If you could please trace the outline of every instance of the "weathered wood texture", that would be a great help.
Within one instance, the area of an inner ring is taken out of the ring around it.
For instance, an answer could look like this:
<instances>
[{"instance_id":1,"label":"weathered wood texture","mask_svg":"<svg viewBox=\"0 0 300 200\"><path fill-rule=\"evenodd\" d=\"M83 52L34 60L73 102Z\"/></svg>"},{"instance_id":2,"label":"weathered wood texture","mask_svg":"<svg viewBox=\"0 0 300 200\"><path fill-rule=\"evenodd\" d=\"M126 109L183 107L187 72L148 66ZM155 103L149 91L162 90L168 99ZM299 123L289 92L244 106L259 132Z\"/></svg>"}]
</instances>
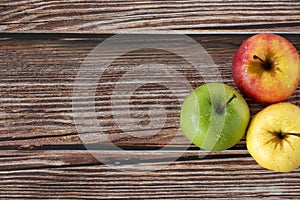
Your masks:
<instances>
[{"instance_id":1,"label":"weathered wood texture","mask_svg":"<svg viewBox=\"0 0 300 200\"><path fill-rule=\"evenodd\" d=\"M1 0L0 6L0 199L168 199L178 199L182 198L199 199L205 198L232 199L264 198L275 199L299 199L300 189L300 169L287 173L277 173L261 168L247 152L244 139L229 150L218 152L207 152L199 149L189 143L179 129L180 104L190 90L180 87L187 81L194 88L204 83L206 78L215 79L217 75L198 71L184 59L167 51L155 49L142 49L129 52L114 60L99 79L95 95L95 108L97 120L102 129L91 134L78 134L72 105L73 89L82 85L75 81L82 64L95 47L115 33L205 33L201 35L196 34L191 37L204 47L217 65L213 67L220 72L222 81L234 87L231 71L231 62L235 52L243 40L250 36L246 34L209 34L213 32L300 32L300 1L295 1L182 1L82 1L72 0L43 1L39 0L23 1ZM130 81L121 79L127 72L145 63L156 68L160 73L151 74L153 83L144 84L146 76L141 76L140 72L133 73L135 83L143 85L134 91ZM247 99L250 107L252 116L265 106ZM296 47L300 51L299 34L284 34ZM92 109L89 101L77 102L76 108L85 111ZM300 105L300 87L288 101ZM170 66L180 74L184 79L169 72L165 66ZM168 78L173 88L163 85L164 77ZM98 135L106 135L113 146L101 137L94 139ZM112 59L114 54L108 53L104 60ZM118 85L123 87L124 91L117 90ZM126 108L130 110L130 116L126 115ZM89 94L90 88L88 88L83 94ZM115 91L119 92L118 97L114 96ZM88 121L92 116L85 116ZM77 124L80 129L83 124Z\"/></svg>"},{"instance_id":2,"label":"weathered wood texture","mask_svg":"<svg viewBox=\"0 0 300 200\"><path fill-rule=\"evenodd\" d=\"M191 33L198 32L215 32L256 31L295 32L299 32L300 28L300 2L296 0L272 1L268 0L260 1L250 1L246 0L238 1L155 1L148 0L120 1L100 0L102 1L82 1L72 0L66 1L62 0L54 1L30 0L31 1L18 0L14 1L6 0L0 1L0 32L45 32L66 33L106 33L161 32Z\"/></svg>"},{"instance_id":3,"label":"weathered wood texture","mask_svg":"<svg viewBox=\"0 0 300 200\"><path fill-rule=\"evenodd\" d=\"M50 39L34 39L8 38L1 41L1 52L0 56L1 68L0 80L1 88L0 106L1 110L0 123L1 139L0 148L9 147L13 148L31 145L39 147L43 145L74 145L81 144L75 126L72 109L72 99L76 76L81 64L90 51L105 38L76 39L59 37ZM114 87L118 84L124 84L124 88L131 88L131 83L119 81L126 71L137 65L150 62L167 64L180 71L186 79L175 81L188 81L194 88L204 83L203 75L183 62L181 58L160 50L143 50L129 53L119 58L109 66L99 80L95 102L97 117L103 130L115 144L129 146L145 146L160 147L170 142L174 135L179 130L179 122L180 104L190 91L179 88L166 88L159 85L159 81L164 79L165 74L158 74L158 80L153 78L153 85L143 85L133 93L129 103L124 103L127 94L120 94L116 104L111 104ZM214 60L222 76L222 81L235 87L231 72L231 60L240 43L250 35L204 35L194 37L207 51ZM166 109L162 111L158 111L161 115L160 119L166 121L163 126L149 115L149 108L158 104ZM122 125L122 130L116 125L113 110L120 113L124 112L124 107L130 110L130 119L121 115ZM248 99L252 115L265 106L254 102ZM299 50L300 46L299 35L285 35ZM185 146L189 143L179 132L177 141L174 146ZM298 88L289 101L299 105L300 89ZM122 134L125 130L139 137L132 138L126 134ZM86 108L86 101L78 105L82 109ZM145 73L143 77L138 77L135 81L140 82L146 77ZM146 137L148 132L154 137L144 138L140 136ZM153 132L160 133L153 136Z\"/></svg>"},{"instance_id":4,"label":"weathered wood texture","mask_svg":"<svg viewBox=\"0 0 300 200\"><path fill-rule=\"evenodd\" d=\"M119 96L120 107L111 103L111 97L116 84L129 69L144 63L157 63L173 66L194 88L204 83L204 77L180 57L162 50L144 49L130 52L116 59L107 69L99 81L96 93L96 110L99 124L104 128L104 132L115 145L125 150L121 151L110 150L109 145L105 151L98 151L94 146L85 146L93 150L88 152L79 137L75 126L72 108L72 95L76 77L81 65L93 48L110 36L100 35L38 34L2 34L0 54L0 166L0 198L46 199L136 199L163 198L167 199L190 198L243 198L298 199L300 191L300 170L298 169L290 173L278 173L262 169L247 152L244 139L237 145L229 150L211 153L199 150L188 142L179 130L180 103L190 91L175 87L171 90L158 84L147 84L134 92L128 105L132 113L131 117L141 128L135 129L128 117L123 119L124 130L130 135L124 133L116 124L112 112L112 107L122 113L126 94ZM234 86L231 71L231 61L236 50L243 40L250 36L245 34L224 34L222 35L191 35L195 40L204 47L214 60L224 82ZM152 119L148 111L152 105L160 105L166 108L165 113L160 119L165 121L162 128L157 120L150 124ZM247 99L252 116L265 106ZM299 51L300 48L299 34L282 35L290 40ZM299 105L300 87L288 101ZM89 143L91 145L97 143L106 148L106 141L97 140ZM158 150L174 140L168 148ZM130 88L129 82L124 81L124 87ZM79 104L82 109L86 108L86 104ZM157 74L161 77L167 74Z\"/></svg>"},{"instance_id":5,"label":"weathered wood texture","mask_svg":"<svg viewBox=\"0 0 300 200\"><path fill-rule=\"evenodd\" d=\"M34 198L43 199L150 199L165 198L163 199L184 198L196 199L203 198L233 199L248 198L260 198L279 199L281 198L290 199L299 197L299 171L295 171L291 173L277 173L265 170L259 167L249 156L239 157L233 153L231 157L222 157L221 153L213 154L206 159L195 159L196 152L185 153L181 160L171 163L159 171L145 172L139 169L153 168L154 163L148 163L132 171L122 171L111 169L99 163L95 159L85 152L81 151L35 151L31 152L21 151L2 151L0 159L1 161L0 182L1 184L0 197L30 199ZM245 155L244 152L238 155ZM129 168L133 166L128 165Z\"/></svg>"}]
</instances>

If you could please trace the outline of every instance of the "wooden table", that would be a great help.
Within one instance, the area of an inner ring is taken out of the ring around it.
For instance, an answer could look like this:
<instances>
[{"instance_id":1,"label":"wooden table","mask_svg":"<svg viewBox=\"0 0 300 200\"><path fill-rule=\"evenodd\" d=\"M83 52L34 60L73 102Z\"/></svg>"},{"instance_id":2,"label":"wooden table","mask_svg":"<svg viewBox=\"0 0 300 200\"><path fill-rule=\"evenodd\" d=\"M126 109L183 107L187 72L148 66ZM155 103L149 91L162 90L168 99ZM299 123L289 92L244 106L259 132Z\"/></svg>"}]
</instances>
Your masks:
<instances>
[{"instance_id":1,"label":"wooden table","mask_svg":"<svg viewBox=\"0 0 300 200\"><path fill-rule=\"evenodd\" d=\"M65 1L10 1L2 0L0 4L0 61L1 65L0 86L0 199L7 199L146 199L214 198L223 199L261 198L280 199L299 199L300 187L300 169L287 173L278 173L261 168L252 158L246 149L244 138L231 149L219 152L206 152L190 144L179 129L180 104L189 91L181 88L169 88L155 83L149 83L136 89L131 95L127 105L128 93L120 93L117 100L113 102L114 88L128 70L145 63L157 63L174 67L183 79L178 80L187 82L194 88L204 83L205 79L192 67L180 57L163 50L144 49L126 53L115 60L101 76L95 94L95 111L102 130L93 134L105 134L113 145L109 145L106 140L95 139L91 136L88 141L82 142L74 118L74 89L80 68L95 47L115 34L140 34L156 33L160 37L177 34L186 34L202 46L212 58L221 75L222 81L234 87L231 71L231 62L235 52L243 40L258 32L274 32L282 35L288 39L300 50L299 29L300 31L300 1L295 1L155 1ZM266 106L247 99L252 116ZM120 127L115 121L114 114L122 113L129 107L130 117L120 117L124 127ZM300 105L300 86L288 101ZM149 110L156 107L165 108L165 112L155 116L149 115ZM91 109L90 104L83 101L77 105L76 109ZM159 73L157 77L168 76ZM163 127L158 126L165 119ZM106 59L112 59L108 54Z\"/></svg>"}]
</instances>

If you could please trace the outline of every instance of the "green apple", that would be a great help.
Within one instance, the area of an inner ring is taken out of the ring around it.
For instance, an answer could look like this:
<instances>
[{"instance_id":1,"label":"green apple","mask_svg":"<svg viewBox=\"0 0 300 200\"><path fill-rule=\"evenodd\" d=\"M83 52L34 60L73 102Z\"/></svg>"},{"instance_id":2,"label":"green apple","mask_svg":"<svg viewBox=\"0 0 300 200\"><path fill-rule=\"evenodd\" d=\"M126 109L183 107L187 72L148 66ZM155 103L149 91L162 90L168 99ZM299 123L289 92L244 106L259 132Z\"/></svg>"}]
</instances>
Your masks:
<instances>
[{"instance_id":1,"label":"green apple","mask_svg":"<svg viewBox=\"0 0 300 200\"><path fill-rule=\"evenodd\" d=\"M246 138L246 143L248 151L258 164L267 169L282 172L289 172L300 166L300 108L293 104L284 102L268 106L254 116L250 123Z\"/></svg>"},{"instance_id":2,"label":"green apple","mask_svg":"<svg viewBox=\"0 0 300 200\"><path fill-rule=\"evenodd\" d=\"M206 150L217 151L227 149L239 142L244 135L249 122L250 116L249 107L244 99L235 89L228 85L221 83L208 83L197 88L190 94L186 98L182 106L180 118L180 124L183 132L188 139L197 146Z\"/></svg>"}]
</instances>

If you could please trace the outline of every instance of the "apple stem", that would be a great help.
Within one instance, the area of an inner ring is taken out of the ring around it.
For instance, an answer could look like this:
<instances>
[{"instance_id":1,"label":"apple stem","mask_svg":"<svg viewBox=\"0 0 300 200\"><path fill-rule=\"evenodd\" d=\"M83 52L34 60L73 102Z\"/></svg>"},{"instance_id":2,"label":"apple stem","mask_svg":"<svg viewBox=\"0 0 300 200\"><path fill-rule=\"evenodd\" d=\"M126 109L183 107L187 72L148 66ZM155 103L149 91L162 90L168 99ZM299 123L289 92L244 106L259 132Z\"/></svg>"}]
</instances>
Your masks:
<instances>
[{"instance_id":1,"label":"apple stem","mask_svg":"<svg viewBox=\"0 0 300 200\"><path fill-rule=\"evenodd\" d=\"M265 61L256 55L253 55L253 59L257 59L264 64L265 64Z\"/></svg>"},{"instance_id":2,"label":"apple stem","mask_svg":"<svg viewBox=\"0 0 300 200\"><path fill-rule=\"evenodd\" d=\"M300 137L300 133L286 133L284 134L291 135L295 136Z\"/></svg>"},{"instance_id":3,"label":"apple stem","mask_svg":"<svg viewBox=\"0 0 300 200\"><path fill-rule=\"evenodd\" d=\"M219 106L216 110L216 112L220 114L223 113L225 108L233 99L237 97L234 93L226 102L226 103L221 106Z\"/></svg>"},{"instance_id":4,"label":"apple stem","mask_svg":"<svg viewBox=\"0 0 300 200\"><path fill-rule=\"evenodd\" d=\"M272 67L271 63L270 63L267 61L265 61L258 56L257 55L253 55L253 59L259 60L262 64L265 69L270 70Z\"/></svg>"}]
</instances>

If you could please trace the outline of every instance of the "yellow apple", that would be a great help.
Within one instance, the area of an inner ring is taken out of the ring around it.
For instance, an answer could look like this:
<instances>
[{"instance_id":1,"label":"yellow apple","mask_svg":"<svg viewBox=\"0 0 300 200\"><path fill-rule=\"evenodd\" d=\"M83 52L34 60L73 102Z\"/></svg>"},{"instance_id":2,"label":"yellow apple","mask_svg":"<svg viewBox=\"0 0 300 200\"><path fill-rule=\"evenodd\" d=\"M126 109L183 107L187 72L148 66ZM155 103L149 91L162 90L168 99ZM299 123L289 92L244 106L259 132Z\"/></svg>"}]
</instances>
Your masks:
<instances>
[{"instance_id":1,"label":"yellow apple","mask_svg":"<svg viewBox=\"0 0 300 200\"><path fill-rule=\"evenodd\" d=\"M300 108L293 104L285 102L274 104L267 107L255 115L251 121L247 132L246 141L247 148L249 152L259 165L267 169L282 172L289 172L300 166Z\"/></svg>"}]
</instances>

